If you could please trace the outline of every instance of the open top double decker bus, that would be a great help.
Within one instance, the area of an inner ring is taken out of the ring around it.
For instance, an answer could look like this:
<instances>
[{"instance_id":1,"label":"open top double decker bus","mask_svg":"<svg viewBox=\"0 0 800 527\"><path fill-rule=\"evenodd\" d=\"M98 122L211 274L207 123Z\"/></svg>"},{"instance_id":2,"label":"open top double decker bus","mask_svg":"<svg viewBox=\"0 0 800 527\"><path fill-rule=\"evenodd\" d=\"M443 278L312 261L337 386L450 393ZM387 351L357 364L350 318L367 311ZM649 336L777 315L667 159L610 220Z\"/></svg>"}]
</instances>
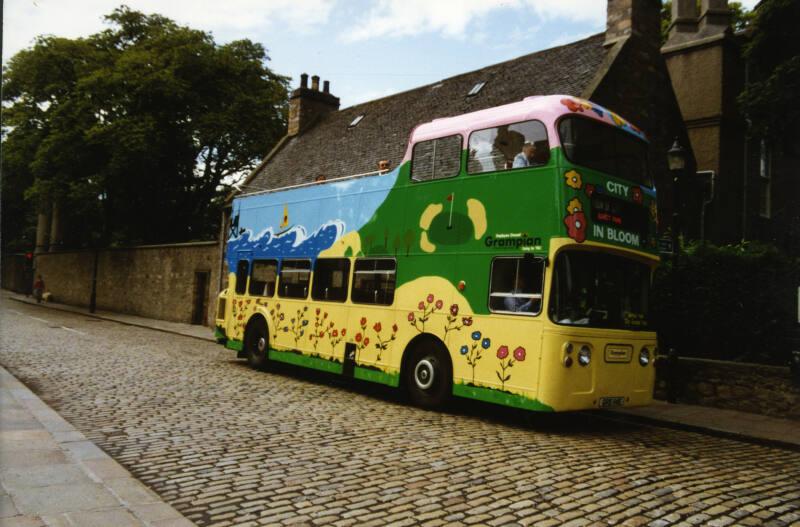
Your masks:
<instances>
[{"instance_id":1,"label":"open top double decker bus","mask_svg":"<svg viewBox=\"0 0 800 527\"><path fill-rule=\"evenodd\" d=\"M232 228L226 251L230 285L218 296L217 339L256 367L279 361L408 389L414 403L433 407L453 395L538 411L557 411L650 404L652 398L656 336L648 321L648 295L652 272L658 261L656 249L656 195L647 160L647 139L637 127L597 104L570 96L544 96L423 124L413 129L402 164L390 171L243 195L234 200Z\"/></svg>"}]
</instances>

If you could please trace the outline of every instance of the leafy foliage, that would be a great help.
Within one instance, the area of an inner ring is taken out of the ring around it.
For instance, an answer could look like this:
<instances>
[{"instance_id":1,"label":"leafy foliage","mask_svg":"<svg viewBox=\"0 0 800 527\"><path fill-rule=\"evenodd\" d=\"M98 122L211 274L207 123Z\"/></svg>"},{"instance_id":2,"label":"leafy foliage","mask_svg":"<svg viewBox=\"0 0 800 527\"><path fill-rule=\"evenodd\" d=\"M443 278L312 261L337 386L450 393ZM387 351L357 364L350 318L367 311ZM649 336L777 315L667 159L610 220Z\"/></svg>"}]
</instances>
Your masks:
<instances>
[{"instance_id":1,"label":"leafy foliage","mask_svg":"<svg viewBox=\"0 0 800 527\"><path fill-rule=\"evenodd\" d=\"M756 11L752 36L744 51L750 70L750 81L738 99L743 111L751 121L750 131L752 136L778 138L783 137L790 138L793 134L786 132L792 127L796 127L800 114L800 110L796 103L796 94L800 92L800 40L796 35L796 22L800 14L800 3L795 0L769 0L761 3Z\"/></svg>"},{"instance_id":2,"label":"leafy foliage","mask_svg":"<svg viewBox=\"0 0 800 527\"><path fill-rule=\"evenodd\" d=\"M32 48L21 51L10 60L3 80L3 211L21 212L19 224L3 224L4 242L28 239L36 206L59 201L73 245L151 243L207 239L217 234L220 201L226 189L222 181L250 170L285 131L288 79L272 72L266 65L268 57L262 45L244 39L219 46L208 33L180 26L160 15L148 15L121 6L105 18L111 27L87 38L71 39L40 36Z\"/></svg>"},{"instance_id":3,"label":"leafy foliage","mask_svg":"<svg viewBox=\"0 0 800 527\"><path fill-rule=\"evenodd\" d=\"M795 287L800 281L800 259L787 256L771 245L751 242L722 246L692 242L682 252L678 266L674 269L671 262L663 263L656 274L652 303L662 351L674 346L680 355L717 359L785 364L788 359L788 349L783 340L795 316Z\"/></svg>"}]
</instances>

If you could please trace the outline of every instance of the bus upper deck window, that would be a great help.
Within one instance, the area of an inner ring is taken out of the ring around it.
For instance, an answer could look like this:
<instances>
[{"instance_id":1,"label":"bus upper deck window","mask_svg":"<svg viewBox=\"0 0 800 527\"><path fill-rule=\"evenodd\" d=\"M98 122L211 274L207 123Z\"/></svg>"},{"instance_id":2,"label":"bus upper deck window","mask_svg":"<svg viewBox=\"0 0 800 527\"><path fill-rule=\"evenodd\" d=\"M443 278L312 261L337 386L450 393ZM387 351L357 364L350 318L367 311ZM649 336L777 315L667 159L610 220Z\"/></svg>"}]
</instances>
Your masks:
<instances>
[{"instance_id":1,"label":"bus upper deck window","mask_svg":"<svg viewBox=\"0 0 800 527\"><path fill-rule=\"evenodd\" d=\"M546 128L542 122L535 120L527 121L480 130L472 132L469 139L469 152L467 166L468 172L472 174L519 168L525 168L545 165L549 161L550 155L549 143Z\"/></svg>"},{"instance_id":2,"label":"bus upper deck window","mask_svg":"<svg viewBox=\"0 0 800 527\"><path fill-rule=\"evenodd\" d=\"M249 272L249 260L240 260L237 264L236 279L235 294L244 294L247 290L247 280Z\"/></svg>"},{"instance_id":3,"label":"bus upper deck window","mask_svg":"<svg viewBox=\"0 0 800 527\"><path fill-rule=\"evenodd\" d=\"M460 170L461 162L461 151L463 139L461 135L453 135L451 136L423 141L414 145L412 154L411 177L412 181L426 181L457 176Z\"/></svg>"},{"instance_id":4,"label":"bus upper deck window","mask_svg":"<svg viewBox=\"0 0 800 527\"><path fill-rule=\"evenodd\" d=\"M489 302L489 307L492 312L536 315L541 311L543 284L544 263L542 259L527 257L499 257L494 259L492 263Z\"/></svg>"},{"instance_id":5,"label":"bus upper deck window","mask_svg":"<svg viewBox=\"0 0 800 527\"><path fill-rule=\"evenodd\" d=\"M256 260L253 263L250 279L249 291L250 295L265 296L272 297L274 294L277 276L277 260Z\"/></svg>"}]
</instances>

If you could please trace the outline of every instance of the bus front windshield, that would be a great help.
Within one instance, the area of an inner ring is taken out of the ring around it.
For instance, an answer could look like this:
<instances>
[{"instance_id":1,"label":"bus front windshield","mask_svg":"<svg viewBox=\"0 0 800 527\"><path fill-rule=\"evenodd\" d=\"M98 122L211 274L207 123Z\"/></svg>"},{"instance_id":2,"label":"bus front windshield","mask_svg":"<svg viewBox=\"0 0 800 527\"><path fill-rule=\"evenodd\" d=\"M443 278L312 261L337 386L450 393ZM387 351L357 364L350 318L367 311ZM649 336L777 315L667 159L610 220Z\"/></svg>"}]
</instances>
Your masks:
<instances>
[{"instance_id":1,"label":"bus front windshield","mask_svg":"<svg viewBox=\"0 0 800 527\"><path fill-rule=\"evenodd\" d=\"M648 266L628 258L595 252L567 250L557 256L554 268L551 296L548 311L550 317L556 324L615 329L638 330L650 329L648 317L648 300L650 285L650 270Z\"/></svg>"},{"instance_id":2,"label":"bus front windshield","mask_svg":"<svg viewBox=\"0 0 800 527\"><path fill-rule=\"evenodd\" d=\"M635 136L620 129L590 118L572 116L568 116L560 120L558 127L560 138L565 156L573 163L649 187L653 186L652 177L648 169L647 154L647 143Z\"/></svg>"}]
</instances>

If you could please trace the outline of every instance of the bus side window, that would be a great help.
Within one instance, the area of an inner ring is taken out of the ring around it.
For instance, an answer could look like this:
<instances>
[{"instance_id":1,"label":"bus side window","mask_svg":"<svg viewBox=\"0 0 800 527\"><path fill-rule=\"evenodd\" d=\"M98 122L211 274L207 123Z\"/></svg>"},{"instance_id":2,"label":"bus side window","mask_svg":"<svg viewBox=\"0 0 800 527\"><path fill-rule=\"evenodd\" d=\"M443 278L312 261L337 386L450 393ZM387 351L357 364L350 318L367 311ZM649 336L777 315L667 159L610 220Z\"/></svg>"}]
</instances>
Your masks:
<instances>
[{"instance_id":1,"label":"bus side window","mask_svg":"<svg viewBox=\"0 0 800 527\"><path fill-rule=\"evenodd\" d=\"M489 302L489 307L491 312L536 315L541 311L543 286L544 263L542 259L527 257L497 257L492 262Z\"/></svg>"},{"instance_id":2,"label":"bus side window","mask_svg":"<svg viewBox=\"0 0 800 527\"><path fill-rule=\"evenodd\" d=\"M293 260L285 259L282 264L280 274L280 281L278 293L280 297L305 299L308 295L308 288L310 280L311 268L311 264L310 260Z\"/></svg>"},{"instance_id":3,"label":"bus side window","mask_svg":"<svg viewBox=\"0 0 800 527\"><path fill-rule=\"evenodd\" d=\"M257 260L253 262L249 287L249 295L273 297L275 289L277 270L277 260Z\"/></svg>"},{"instance_id":4,"label":"bus side window","mask_svg":"<svg viewBox=\"0 0 800 527\"><path fill-rule=\"evenodd\" d=\"M321 258L316 261L314 272L314 280L312 288L312 300L345 302L347 298L349 274L350 268L350 260L346 258L327 259Z\"/></svg>"},{"instance_id":5,"label":"bus side window","mask_svg":"<svg viewBox=\"0 0 800 527\"><path fill-rule=\"evenodd\" d=\"M249 262L246 260L241 260L237 263L236 282L235 293L240 295L245 293L247 289L247 280L249 272Z\"/></svg>"},{"instance_id":6,"label":"bus side window","mask_svg":"<svg viewBox=\"0 0 800 527\"><path fill-rule=\"evenodd\" d=\"M411 174L411 179L417 182L454 177L459 174L461 163L461 148L464 140L460 134L446 137L422 141L414 145L412 153Z\"/></svg>"},{"instance_id":7,"label":"bus side window","mask_svg":"<svg viewBox=\"0 0 800 527\"><path fill-rule=\"evenodd\" d=\"M396 263L394 259L383 258L379 259L364 259L357 259L355 263L351 300L355 303L389 305L393 304L396 276Z\"/></svg>"}]
</instances>

